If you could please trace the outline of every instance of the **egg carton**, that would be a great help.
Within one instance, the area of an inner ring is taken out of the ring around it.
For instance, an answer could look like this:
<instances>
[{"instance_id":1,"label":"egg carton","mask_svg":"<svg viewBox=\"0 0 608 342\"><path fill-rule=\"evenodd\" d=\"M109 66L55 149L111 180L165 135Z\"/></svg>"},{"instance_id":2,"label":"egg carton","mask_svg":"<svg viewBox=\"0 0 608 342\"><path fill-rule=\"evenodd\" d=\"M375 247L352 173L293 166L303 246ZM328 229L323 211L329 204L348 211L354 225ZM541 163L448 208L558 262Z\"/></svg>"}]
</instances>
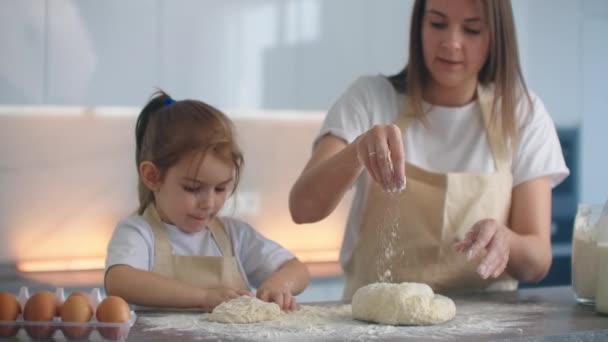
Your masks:
<instances>
[{"instance_id":1,"label":"egg carton","mask_svg":"<svg viewBox=\"0 0 608 342\"><path fill-rule=\"evenodd\" d=\"M130 310L131 320L121 323L114 323L98 322L94 314L89 322L63 322L60 317L55 316L52 321L32 321L24 320L23 315L23 309L30 296L28 287L21 287L17 299L20 305L21 311L16 321L0 321L0 341L6 338L11 338L17 336L23 328L26 336L35 341L49 341L54 340L63 335L64 339L68 341L78 341L99 340L119 342L126 341L130 330L136 321L137 317L134 311ZM103 299L99 288L93 288L89 294L89 301L94 313ZM65 292L64 288L56 288L55 294L57 305L62 305L66 298Z\"/></svg>"}]
</instances>

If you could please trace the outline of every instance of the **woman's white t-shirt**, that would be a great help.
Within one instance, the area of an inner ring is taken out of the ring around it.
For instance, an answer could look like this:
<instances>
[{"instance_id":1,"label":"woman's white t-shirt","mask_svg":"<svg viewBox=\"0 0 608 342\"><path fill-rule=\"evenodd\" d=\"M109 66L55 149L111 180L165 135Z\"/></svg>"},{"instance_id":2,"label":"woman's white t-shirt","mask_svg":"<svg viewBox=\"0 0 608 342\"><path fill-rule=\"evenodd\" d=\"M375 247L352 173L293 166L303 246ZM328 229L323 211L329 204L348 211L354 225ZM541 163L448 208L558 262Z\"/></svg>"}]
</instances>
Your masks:
<instances>
[{"instance_id":1,"label":"woman's white t-shirt","mask_svg":"<svg viewBox=\"0 0 608 342\"><path fill-rule=\"evenodd\" d=\"M294 258L293 254L275 242L266 238L245 222L236 219L224 217L219 217L232 243L233 251L238 263L239 269L249 287L259 287L264 280L286 262ZM140 215L133 215L118 223L115 229L108 246L106 262L106 270L114 265L123 264L142 270L151 271L154 263L155 239L151 228L147 221ZM185 233L174 225L166 224L173 255L198 256L222 256L218 246L208 229L195 233Z\"/></svg>"},{"instance_id":2,"label":"woman's white t-shirt","mask_svg":"<svg viewBox=\"0 0 608 342\"><path fill-rule=\"evenodd\" d=\"M427 127L419 119L412 122L404 135L405 157L408 162L430 171L443 173L454 172L462 172L482 174L495 172L494 160L487 139L480 107L477 100L461 107L450 107L432 106L425 103ZM355 81L331 108L326 117L317 140L325 135L330 134L351 143L360 135L376 125L394 123L406 97L396 92L391 83L384 76L364 76ZM520 137L518 150L514 153L512 163L513 187L527 181L540 177L550 177L553 186L559 185L569 174L569 170L566 166L554 124L541 101L535 94L531 93L532 107L524 96L516 106L516 119L519 126ZM346 264L357 242L369 176L364 171L355 183L355 194L349 215L340 255L342 266Z\"/></svg>"}]
</instances>

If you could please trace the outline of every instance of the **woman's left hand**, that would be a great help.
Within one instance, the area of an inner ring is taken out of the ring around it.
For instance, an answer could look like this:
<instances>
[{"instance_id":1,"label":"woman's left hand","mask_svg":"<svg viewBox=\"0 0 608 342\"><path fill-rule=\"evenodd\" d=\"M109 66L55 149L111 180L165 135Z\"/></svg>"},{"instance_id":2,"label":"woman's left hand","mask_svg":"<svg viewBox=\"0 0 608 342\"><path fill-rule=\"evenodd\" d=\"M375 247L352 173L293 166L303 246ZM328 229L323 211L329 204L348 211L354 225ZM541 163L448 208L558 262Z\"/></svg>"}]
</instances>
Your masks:
<instances>
[{"instance_id":1,"label":"woman's left hand","mask_svg":"<svg viewBox=\"0 0 608 342\"><path fill-rule=\"evenodd\" d=\"M477 256L481 255L485 249L486 253L476 271L483 279L499 277L505 270L509 260L510 244L509 246L510 233L508 228L493 219L484 219L474 224L470 231L465 235L464 240L453 244L453 248L459 252L467 252L467 256L468 260L472 260Z\"/></svg>"},{"instance_id":2,"label":"woman's left hand","mask_svg":"<svg viewBox=\"0 0 608 342\"><path fill-rule=\"evenodd\" d=\"M269 302L273 302L279 305L280 309L284 311L294 311L298 309L296 299L290 291L284 290L277 290L271 289L261 288L257 290L256 297L264 301Z\"/></svg>"}]
</instances>

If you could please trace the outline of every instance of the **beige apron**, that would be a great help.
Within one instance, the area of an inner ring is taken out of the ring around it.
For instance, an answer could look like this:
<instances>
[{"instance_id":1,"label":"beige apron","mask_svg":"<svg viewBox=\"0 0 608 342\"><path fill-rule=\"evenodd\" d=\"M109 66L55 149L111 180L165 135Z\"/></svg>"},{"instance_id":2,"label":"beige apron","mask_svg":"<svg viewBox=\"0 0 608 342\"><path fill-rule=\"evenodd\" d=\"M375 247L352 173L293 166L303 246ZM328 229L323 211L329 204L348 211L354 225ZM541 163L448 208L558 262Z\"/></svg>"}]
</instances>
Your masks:
<instances>
[{"instance_id":1,"label":"beige apron","mask_svg":"<svg viewBox=\"0 0 608 342\"><path fill-rule=\"evenodd\" d=\"M218 219L214 218L208 225L213 238L217 244L222 256L189 256L173 255L166 226L161 220L154 205L148 205L143 214L144 219L150 224L155 238L155 248L153 272L175 279L194 286L209 288L228 287L235 289L249 290L239 269L237 260L233 253L231 241L226 231Z\"/></svg>"},{"instance_id":2,"label":"beige apron","mask_svg":"<svg viewBox=\"0 0 608 342\"><path fill-rule=\"evenodd\" d=\"M498 279L484 280L475 272L479 262L473 261L469 262L464 254L453 251L452 244L457 240L461 240L477 221L490 217L506 225L508 218L512 189L511 158L501 141L501 136L495 125L491 124L492 97L480 88L476 94L480 102L484 123L497 172L488 174L450 173L445 174L427 171L406 162L407 189L399 193L387 193L374 181L370 180L357 244L345 267L346 281L344 299L349 301L358 288L374 282L417 282L429 284L435 291L442 292L486 290L515 290L519 283L505 273ZM409 109L404 116L400 114L396 122L404 135L414 117Z\"/></svg>"}]
</instances>

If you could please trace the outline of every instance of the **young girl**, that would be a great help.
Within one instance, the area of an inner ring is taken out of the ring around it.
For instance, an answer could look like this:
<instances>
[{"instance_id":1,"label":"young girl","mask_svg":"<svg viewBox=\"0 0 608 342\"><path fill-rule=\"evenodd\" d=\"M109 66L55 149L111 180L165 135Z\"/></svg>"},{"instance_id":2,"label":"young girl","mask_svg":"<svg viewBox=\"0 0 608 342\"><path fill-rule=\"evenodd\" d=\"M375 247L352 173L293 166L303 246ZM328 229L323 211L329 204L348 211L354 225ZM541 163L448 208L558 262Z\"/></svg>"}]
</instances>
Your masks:
<instances>
[{"instance_id":1,"label":"young girl","mask_svg":"<svg viewBox=\"0 0 608 342\"><path fill-rule=\"evenodd\" d=\"M437 291L458 291L488 289L516 289L518 281L539 281L547 274L552 258L550 237L551 215L551 188L561 182L568 174L554 125L541 100L527 91L520 69L511 3L507 0L418 0L414 3L410 35L409 62L401 73L391 77L372 76L359 78L334 105L327 115L310 160L290 193L290 209L294 222L302 223L319 221L331 213L349 188L354 185L356 190L345 234L340 257L346 276L345 298L349 299L355 290L369 283L381 281L429 283Z\"/></svg>"},{"instance_id":2,"label":"young girl","mask_svg":"<svg viewBox=\"0 0 608 342\"><path fill-rule=\"evenodd\" d=\"M158 92L142 110L136 123L136 162L139 174L139 208L136 214L129 217L118 224L109 243L106 263L105 284L107 293L120 296L132 304L149 307L194 308L210 311L224 301L243 295L250 295L250 285L257 287L257 297L265 301L275 302L284 310L295 310L296 304L295 295L304 290L310 280L307 268L288 251L276 243L265 238L246 223L232 218L217 216L228 195L234 192L238 183L244 159L236 143L231 121L217 109L199 101L190 100L176 101L163 92Z\"/></svg>"}]
</instances>

